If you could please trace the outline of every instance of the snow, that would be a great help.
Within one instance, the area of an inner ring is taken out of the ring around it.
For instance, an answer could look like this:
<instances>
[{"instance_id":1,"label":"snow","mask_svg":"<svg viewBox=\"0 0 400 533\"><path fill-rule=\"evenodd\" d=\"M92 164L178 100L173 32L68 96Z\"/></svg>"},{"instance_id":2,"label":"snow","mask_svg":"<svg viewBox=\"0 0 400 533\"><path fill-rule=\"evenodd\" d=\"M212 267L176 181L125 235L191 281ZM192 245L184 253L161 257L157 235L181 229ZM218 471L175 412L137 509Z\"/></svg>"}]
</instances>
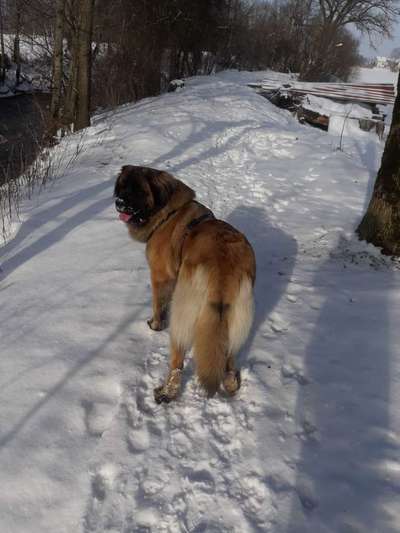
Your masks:
<instances>
[{"instance_id":1,"label":"snow","mask_svg":"<svg viewBox=\"0 0 400 533\"><path fill-rule=\"evenodd\" d=\"M395 94L397 90L397 84L399 72L393 72L389 69L385 68L367 68L363 67L356 70L353 81L358 81L368 83L394 83ZM393 105L377 105L380 112L385 115L385 127L387 130L390 126L392 119Z\"/></svg>"},{"instance_id":2,"label":"snow","mask_svg":"<svg viewBox=\"0 0 400 533\"><path fill-rule=\"evenodd\" d=\"M399 531L400 451L400 292L399 263L381 256L378 249L357 240L353 232L368 202L383 148L376 134L352 131L345 134L342 152L337 150L338 136L298 124L294 118L245 86L248 81L262 79L263 73L228 73L187 80L184 90L139 102L96 117L93 126L86 131L78 163L43 192L22 206L20 223L13 221L14 236L1 250L0 451L0 530L9 533L184 532L389 533ZM254 328L239 361L242 368L242 386L236 398L205 398L195 381L190 357L186 363L183 393L175 404L155 405L152 392L166 373L168 361L168 333L151 331L145 322L151 313L150 283L143 246L130 240L114 209L112 194L115 176L123 164L142 164L166 169L188 183L217 215L244 231L255 248L257 260L256 313ZM73 138L54 149L74 152Z\"/></svg>"},{"instance_id":3,"label":"snow","mask_svg":"<svg viewBox=\"0 0 400 533\"><path fill-rule=\"evenodd\" d=\"M362 105L355 103L342 103L326 98L318 97L310 94L306 96L302 103L302 106L313 111L330 116L334 115L337 116L350 116L356 118L372 118L372 113L371 108L367 105Z\"/></svg>"},{"instance_id":4,"label":"snow","mask_svg":"<svg viewBox=\"0 0 400 533\"><path fill-rule=\"evenodd\" d=\"M359 67L355 72L353 78L355 79L352 81L358 81L368 83L393 83L396 88L399 72L394 72L389 69L385 68L379 68L377 67L373 68Z\"/></svg>"}]
</instances>

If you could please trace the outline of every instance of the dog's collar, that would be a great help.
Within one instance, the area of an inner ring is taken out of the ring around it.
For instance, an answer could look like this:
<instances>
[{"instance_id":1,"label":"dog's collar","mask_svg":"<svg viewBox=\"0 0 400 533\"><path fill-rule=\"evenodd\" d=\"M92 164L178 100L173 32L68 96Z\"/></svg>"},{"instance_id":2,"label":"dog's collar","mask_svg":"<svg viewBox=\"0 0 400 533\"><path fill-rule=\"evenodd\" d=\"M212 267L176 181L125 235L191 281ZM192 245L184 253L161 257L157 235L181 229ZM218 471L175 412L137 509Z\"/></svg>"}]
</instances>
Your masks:
<instances>
[{"instance_id":1,"label":"dog's collar","mask_svg":"<svg viewBox=\"0 0 400 533\"><path fill-rule=\"evenodd\" d=\"M186 227L185 235L191 231L192 229L205 220L213 218L215 218L213 214L209 209L208 212L204 213L204 214L188 223Z\"/></svg>"},{"instance_id":2,"label":"dog's collar","mask_svg":"<svg viewBox=\"0 0 400 533\"><path fill-rule=\"evenodd\" d=\"M179 261L179 269L182 262L182 253L185 241L187 237L193 229L201 223L207 220L215 219L215 217L211 210L207 209L207 211L200 216L190 221L187 225L184 232L180 248ZM200 205L196 200L192 201Z\"/></svg>"},{"instance_id":3,"label":"dog's collar","mask_svg":"<svg viewBox=\"0 0 400 533\"><path fill-rule=\"evenodd\" d=\"M208 209L206 213L190 221L187 225L184 232L182 240L181 250L182 250L184 242L187 236L193 228L199 224L207 219L211 219L215 218L211 210ZM185 204L177 209L174 210L168 213L168 215L158 223L154 229L153 229L148 237L146 242L148 242L157 230L175 214L183 207L184 207L190 203L195 203L202 206L197 200L191 200Z\"/></svg>"}]
</instances>

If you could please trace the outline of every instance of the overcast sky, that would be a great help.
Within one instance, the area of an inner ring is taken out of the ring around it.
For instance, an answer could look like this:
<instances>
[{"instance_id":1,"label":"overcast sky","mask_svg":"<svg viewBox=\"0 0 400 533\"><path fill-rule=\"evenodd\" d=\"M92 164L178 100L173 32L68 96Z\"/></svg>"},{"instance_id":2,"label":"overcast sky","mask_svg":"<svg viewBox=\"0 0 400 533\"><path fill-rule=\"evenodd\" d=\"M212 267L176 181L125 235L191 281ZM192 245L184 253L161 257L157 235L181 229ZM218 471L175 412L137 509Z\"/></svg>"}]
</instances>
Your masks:
<instances>
[{"instance_id":1,"label":"overcast sky","mask_svg":"<svg viewBox=\"0 0 400 533\"><path fill-rule=\"evenodd\" d=\"M366 57L383 56L389 56L394 48L400 47L400 21L394 26L393 37L392 41L388 39L382 40L376 40L376 50L375 50L369 46L368 38L360 36L360 51L362 55Z\"/></svg>"}]
</instances>

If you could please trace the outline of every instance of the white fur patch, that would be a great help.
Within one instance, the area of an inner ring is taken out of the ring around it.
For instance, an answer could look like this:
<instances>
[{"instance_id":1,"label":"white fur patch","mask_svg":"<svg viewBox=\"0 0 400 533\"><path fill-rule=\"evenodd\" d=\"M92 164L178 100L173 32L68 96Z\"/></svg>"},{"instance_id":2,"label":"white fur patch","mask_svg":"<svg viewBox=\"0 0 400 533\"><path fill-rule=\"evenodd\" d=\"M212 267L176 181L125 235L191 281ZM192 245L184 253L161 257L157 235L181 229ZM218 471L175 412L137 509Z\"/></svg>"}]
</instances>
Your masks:
<instances>
[{"instance_id":1,"label":"white fur patch","mask_svg":"<svg viewBox=\"0 0 400 533\"><path fill-rule=\"evenodd\" d=\"M238 294L234 302L232 302L229 312L228 325L229 351L232 354L236 354L244 343L249 333L253 319L254 311L254 306L252 286L250 278L246 278L241 282Z\"/></svg>"},{"instance_id":2,"label":"white fur patch","mask_svg":"<svg viewBox=\"0 0 400 533\"><path fill-rule=\"evenodd\" d=\"M186 350L192 347L195 328L195 324L201 311L207 303L208 287L208 277L207 273L203 268L199 267L190 279L186 279L181 276L178 279L174 292L171 305L171 321L170 325L172 338L182 349Z\"/></svg>"},{"instance_id":3,"label":"white fur patch","mask_svg":"<svg viewBox=\"0 0 400 533\"><path fill-rule=\"evenodd\" d=\"M198 267L190 280L183 277L178 278L171 305L171 337L182 349L187 350L193 345L196 321L207 303L208 297L208 273L204 268ZM234 301L229 303L228 314L228 352L235 355L244 343L249 333L253 319L254 309L253 296L251 280L247 278L241 282L238 292Z\"/></svg>"}]
</instances>

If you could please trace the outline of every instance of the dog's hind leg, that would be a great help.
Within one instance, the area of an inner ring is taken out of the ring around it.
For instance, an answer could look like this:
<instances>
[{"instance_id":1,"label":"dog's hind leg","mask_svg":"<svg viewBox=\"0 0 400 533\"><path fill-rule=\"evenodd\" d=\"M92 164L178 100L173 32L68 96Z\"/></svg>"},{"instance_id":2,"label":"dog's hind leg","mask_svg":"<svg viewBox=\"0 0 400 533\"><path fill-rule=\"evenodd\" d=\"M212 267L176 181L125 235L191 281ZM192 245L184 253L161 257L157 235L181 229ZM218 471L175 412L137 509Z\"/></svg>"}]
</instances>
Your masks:
<instances>
[{"instance_id":1,"label":"dog's hind leg","mask_svg":"<svg viewBox=\"0 0 400 533\"><path fill-rule=\"evenodd\" d=\"M224 376L222 381L225 390L228 394L233 395L237 392L241 384L240 373L235 367L235 354L237 354L244 343L247 337L251 327L253 316L253 310L254 306L251 279L245 278L241 280L238 293L232 303L228 319L229 341L228 356Z\"/></svg>"},{"instance_id":2,"label":"dog's hind leg","mask_svg":"<svg viewBox=\"0 0 400 533\"><path fill-rule=\"evenodd\" d=\"M233 395L237 392L240 387L241 383L240 371L235 368L234 357L233 355L228 355L227 360L226 369L223 380L223 385L225 390L229 395Z\"/></svg>"},{"instance_id":3,"label":"dog's hind leg","mask_svg":"<svg viewBox=\"0 0 400 533\"><path fill-rule=\"evenodd\" d=\"M176 398L180 390L181 384L181 380L184 358L185 354L185 350L179 347L177 343L171 338L171 351L170 370L164 385L161 386L154 389L154 393L155 401L158 403L166 402L167 403Z\"/></svg>"},{"instance_id":4,"label":"dog's hind leg","mask_svg":"<svg viewBox=\"0 0 400 533\"><path fill-rule=\"evenodd\" d=\"M186 274L184 268L182 268L176 285L171 304L170 340L170 371L164 384L154 390L155 399L157 403L168 402L175 398L178 394L180 389L182 369L185 353L192 347L195 325L200 311L204 306L207 297L206 284L204 287L203 279L200 275L200 282L194 284L191 277Z\"/></svg>"}]
</instances>

